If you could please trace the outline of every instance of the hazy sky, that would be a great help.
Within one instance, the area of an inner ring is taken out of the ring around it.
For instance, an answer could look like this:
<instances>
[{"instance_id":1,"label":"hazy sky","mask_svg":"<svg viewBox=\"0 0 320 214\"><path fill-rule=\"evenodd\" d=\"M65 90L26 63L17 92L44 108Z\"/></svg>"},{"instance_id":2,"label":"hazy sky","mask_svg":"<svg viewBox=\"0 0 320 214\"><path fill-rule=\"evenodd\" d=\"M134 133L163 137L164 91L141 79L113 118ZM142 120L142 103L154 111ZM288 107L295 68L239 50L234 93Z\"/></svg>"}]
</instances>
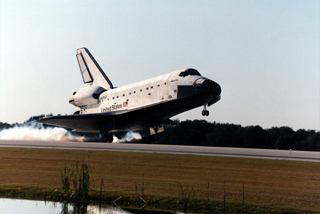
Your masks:
<instances>
[{"instance_id":1,"label":"hazy sky","mask_svg":"<svg viewBox=\"0 0 320 214\"><path fill-rule=\"evenodd\" d=\"M210 117L201 117L202 107L174 117L181 120L190 119L206 119L211 122L232 123L244 125L259 125L265 128L276 126L289 126L295 129L319 129L320 96L319 59L319 14L320 8L318 0L298 1L291 0L285 1L239 0L233 1L207 0L190 1L186 0L167 1L163 0L111 1L39 1L18 1L1 1L0 50L0 121L10 123L26 121L30 116L42 114L71 114L78 109L67 102L73 92L84 86L75 55L77 48L87 47L115 86L120 86L184 68L196 68L202 75L219 83L222 88L222 99L210 108Z\"/></svg>"}]
</instances>

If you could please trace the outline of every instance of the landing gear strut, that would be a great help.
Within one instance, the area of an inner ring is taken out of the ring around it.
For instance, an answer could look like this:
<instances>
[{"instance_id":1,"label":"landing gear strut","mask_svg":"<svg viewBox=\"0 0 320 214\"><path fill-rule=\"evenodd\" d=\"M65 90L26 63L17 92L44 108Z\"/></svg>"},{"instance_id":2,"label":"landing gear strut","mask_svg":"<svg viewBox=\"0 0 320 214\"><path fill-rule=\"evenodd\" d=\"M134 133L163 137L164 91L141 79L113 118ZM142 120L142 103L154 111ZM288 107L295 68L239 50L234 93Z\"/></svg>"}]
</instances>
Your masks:
<instances>
[{"instance_id":1,"label":"landing gear strut","mask_svg":"<svg viewBox=\"0 0 320 214\"><path fill-rule=\"evenodd\" d=\"M206 110L206 105L204 105L204 110L202 112L202 116L209 116L209 112L210 111Z\"/></svg>"}]
</instances>

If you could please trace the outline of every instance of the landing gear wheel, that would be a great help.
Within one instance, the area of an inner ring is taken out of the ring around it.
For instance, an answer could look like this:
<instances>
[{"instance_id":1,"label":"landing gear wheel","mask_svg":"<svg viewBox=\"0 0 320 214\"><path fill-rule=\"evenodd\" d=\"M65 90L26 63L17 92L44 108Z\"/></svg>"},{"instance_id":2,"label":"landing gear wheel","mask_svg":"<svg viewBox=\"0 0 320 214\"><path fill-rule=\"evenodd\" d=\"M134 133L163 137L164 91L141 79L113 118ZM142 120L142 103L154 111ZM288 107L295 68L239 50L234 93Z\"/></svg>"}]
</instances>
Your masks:
<instances>
[{"instance_id":1,"label":"landing gear wheel","mask_svg":"<svg viewBox=\"0 0 320 214\"><path fill-rule=\"evenodd\" d=\"M151 144L152 140L151 137L142 137L141 142L143 144Z\"/></svg>"},{"instance_id":2,"label":"landing gear wheel","mask_svg":"<svg viewBox=\"0 0 320 214\"><path fill-rule=\"evenodd\" d=\"M209 112L210 111L206 110L206 105L204 105L204 110L202 112L202 116L209 116Z\"/></svg>"},{"instance_id":3,"label":"landing gear wheel","mask_svg":"<svg viewBox=\"0 0 320 214\"><path fill-rule=\"evenodd\" d=\"M113 141L113 136L112 135L108 135L106 138L106 142L108 143L112 143Z\"/></svg>"},{"instance_id":4,"label":"landing gear wheel","mask_svg":"<svg viewBox=\"0 0 320 214\"><path fill-rule=\"evenodd\" d=\"M209 111L207 110L203 110L202 112L202 116L209 116Z\"/></svg>"},{"instance_id":5,"label":"landing gear wheel","mask_svg":"<svg viewBox=\"0 0 320 214\"><path fill-rule=\"evenodd\" d=\"M102 135L102 140L103 142L112 143L113 141L113 136L111 135L109 135L105 133Z\"/></svg>"},{"instance_id":6,"label":"landing gear wheel","mask_svg":"<svg viewBox=\"0 0 320 214\"><path fill-rule=\"evenodd\" d=\"M148 126L146 127L145 127L143 132L142 135L143 136L141 140L141 143L144 144L151 144L152 142L152 137L150 131L150 127Z\"/></svg>"}]
</instances>

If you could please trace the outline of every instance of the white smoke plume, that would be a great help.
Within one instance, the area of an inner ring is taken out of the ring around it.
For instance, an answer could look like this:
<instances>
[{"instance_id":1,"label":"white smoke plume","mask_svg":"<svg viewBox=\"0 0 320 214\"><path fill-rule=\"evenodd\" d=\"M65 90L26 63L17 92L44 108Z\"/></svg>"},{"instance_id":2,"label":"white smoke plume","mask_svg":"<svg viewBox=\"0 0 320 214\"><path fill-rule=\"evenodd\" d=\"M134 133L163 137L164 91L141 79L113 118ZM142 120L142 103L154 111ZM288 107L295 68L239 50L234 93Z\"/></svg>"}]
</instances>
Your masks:
<instances>
[{"instance_id":1,"label":"white smoke plume","mask_svg":"<svg viewBox=\"0 0 320 214\"><path fill-rule=\"evenodd\" d=\"M141 136L138 132L129 132L125 134L125 136L120 139L119 140L116 136L112 136L114 137L114 139L113 143L127 143L137 140L141 140L142 137Z\"/></svg>"},{"instance_id":2,"label":"white smoke plume","mask_svg":"<svg viewBox=\"0 0 320 214\"><path fill-rule=\"evenodd\" d=\"M0 130L0 139L7 140L27 140L60 141L71 141L80 142L97 141L97 138L90 138L82 136L78 136L71 132L66 129L58 127L45 127L43 124L34 122L29 122L24 124L15 126L11 128ZM136 140L141 140L141 135L137 132L128 132L119 140L115 135L113 143L127 143L132 142Z\"/></svg>"},{"instance_id":3,"label":"white smoke plume","mask_svg":"<svg viewBox=\"0 0 320 214\"><path fill-rule=\"evenodd\" d=\"M22 125L17 125L12 128L1 130L0 131L0 139L15 140L33 140L56 141L76 141L81 142L86 141L85 137L80 136L76 136L67 130L63 128L55 127L54 128L48 127L44 127L43 124L38 123L34 122L30 122Z\"/></svg>"}]
</instances>

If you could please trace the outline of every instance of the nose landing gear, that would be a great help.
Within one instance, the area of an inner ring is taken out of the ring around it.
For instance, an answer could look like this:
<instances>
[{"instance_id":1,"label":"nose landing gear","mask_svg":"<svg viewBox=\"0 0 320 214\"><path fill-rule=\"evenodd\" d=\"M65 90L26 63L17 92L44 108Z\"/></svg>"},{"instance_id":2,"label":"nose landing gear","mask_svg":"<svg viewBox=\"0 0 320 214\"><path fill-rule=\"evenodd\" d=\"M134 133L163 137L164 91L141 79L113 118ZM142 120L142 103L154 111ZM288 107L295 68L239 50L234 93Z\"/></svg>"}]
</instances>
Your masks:
<instances>
[{"instance_id":1,"label":"nose landing gear","mask_svg":"<svg viewBox=\"0 0 320 214\"><path fill-rule=\"evenodd\" d=\"M206 110L206 105L204 105L204 110L202 112L202 116L209 116L209 112L210 111Z\"/></svg>"},{"instance_id":2,"label":"nose landing gear","mask_svg":"<svg viewBox=\"0 0 320 214\"><path fill-rule=\"evenodd\" d=\"M207 110L203 110L202 112L202 116L209 116L209 111Z\"/></svg>"}]
</instances>

